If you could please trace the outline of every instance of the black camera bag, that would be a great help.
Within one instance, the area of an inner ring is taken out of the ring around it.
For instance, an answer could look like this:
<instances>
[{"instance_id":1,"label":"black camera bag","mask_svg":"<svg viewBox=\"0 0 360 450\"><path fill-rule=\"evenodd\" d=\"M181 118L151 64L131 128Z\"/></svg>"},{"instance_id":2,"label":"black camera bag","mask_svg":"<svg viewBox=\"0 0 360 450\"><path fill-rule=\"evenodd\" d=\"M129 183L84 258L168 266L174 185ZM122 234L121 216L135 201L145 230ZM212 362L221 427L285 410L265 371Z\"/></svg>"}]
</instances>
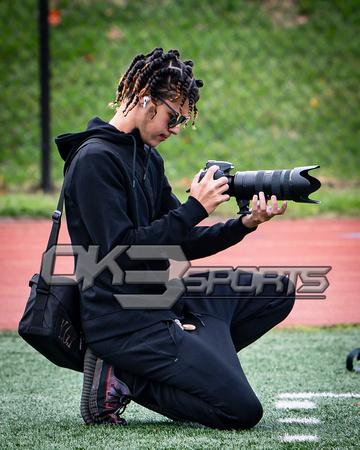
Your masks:
<instances>
[{"instance_id":1,"label":"black camera bag","mask_svg":"<svg viewBox=\"0 0 360 450\"><path fill-rule=\"evenodd\" d=\"M41 270L39 274L35 274L29 282L31 290L23 315L19 323L18 332L22 338L45 357L58 366L71 369L76 371L83 372L83 368L85 349L82 333L80 314L80 294L78 285L69 280L69 284L65 284L48 285L41 276ZM46 251L52 248L58 242L64 198L64 182L63 184L57 207L52 216L53 223ZM84 142L73 156L85 145Z\"/></svg>"},{"instance_id":2,"label":"black camera bag","mask_svg":"<svg viewBox=\"0 0 360 450\"><path fill-rule=\"evenodd\" d=\"M83 370L84 354L85 350L83 343L81 328L79 307L80 299L79 289L77 285L55 285L49 286L45 284L45 289L42 287L43 281L39 274L35 274L32 278L29 283L31 290L22 319L20 321L18 329L19 335L29 344L44 356L56 365L82 372Z\"/></svg>"}]
</instances>

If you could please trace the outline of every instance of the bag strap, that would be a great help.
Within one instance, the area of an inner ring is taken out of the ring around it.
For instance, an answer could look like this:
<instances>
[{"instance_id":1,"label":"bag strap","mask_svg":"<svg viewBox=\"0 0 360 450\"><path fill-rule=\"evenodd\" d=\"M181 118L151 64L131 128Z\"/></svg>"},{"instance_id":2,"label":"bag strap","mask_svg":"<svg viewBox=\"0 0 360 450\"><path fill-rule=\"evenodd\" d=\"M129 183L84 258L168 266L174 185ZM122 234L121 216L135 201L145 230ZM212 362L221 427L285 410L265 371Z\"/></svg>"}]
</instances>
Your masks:
<instances>
[{"instance_id":1,"label":"bag strap","mask_svg":"<svg viewBox=\"0 0 360 450\"><path fill-rule=\"evenodd\" d=\"M90 138L83 142L77 149L72 156L67 167L64 178L61 191L59 197L58 204L56 209L52 215L52 219L53 223L48 242L46 250L47 251L53 246L57 244L61 225L61 219L63 212L63 208L65 189L65 183L66 175L73 160L80 150L84 147L91 141L95 141L95 138Z\"/></svg>"},{"instance_id":2,"label":"bag strap","mask_svg":"<svg viewBox=\"0 0 360 450\"><path fill-rule=\"evenodd\" d=\"M56 245L58 241L61 224L61 220L63 212L63 208L65 191L65 183L66 175L70 166L72 161L81 149L91 141L89 138L80 145L72 156L65 173L64 179L59 197L57 206L56 210L52 213L52 226L49 237L48 242L45 253L51 248ZM39 292L43 291L48 293L50 289L48 284L45 282L41 276L41 268L40 273L37 290Z\"/></svg>"}]
</instances>

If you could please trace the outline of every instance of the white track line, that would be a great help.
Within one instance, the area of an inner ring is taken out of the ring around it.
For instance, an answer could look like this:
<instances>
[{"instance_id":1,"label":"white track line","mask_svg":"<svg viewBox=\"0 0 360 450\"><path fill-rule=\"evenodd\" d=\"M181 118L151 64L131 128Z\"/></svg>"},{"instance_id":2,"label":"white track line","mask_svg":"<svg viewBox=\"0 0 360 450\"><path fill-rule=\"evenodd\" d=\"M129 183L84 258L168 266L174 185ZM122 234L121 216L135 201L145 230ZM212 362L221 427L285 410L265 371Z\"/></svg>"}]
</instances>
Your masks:
<instances>
[{"instance_id":1,"label":"white track line","mask_svg":"<svg viewBox=\"0 0 360 450\"><path fill-rule=\"evenodd\" d=\"M285 436L281 438L284 442L313 442L318 440L317 436L315 435L291 435L285 434Z\"/></svg>"},{"instance_id":2,"label":"white track line","mask_svg":"<svg viewBox=\"0 0 360 450\"><path fill-rule=\"evenodd\" d=\"M304 401L279 401L275 403L275 407L278 409L315 409L317 405L313 402L311 402L306 400Z\"/></svg>"},{"instance_id":3,"label":"white track line","mask_svg":"<svg viewBox=\"0 0 360 450\"><path fill-rule=\"evenodd\" d=\"M300 399L326 398L360 398L360 394L350 393L334 394L336 393L327 392L329 393L284 393L278 394L279 398Z\"/></svg>"},{"instance_id":4,"label":"white track line","mask_svg":"<svg viewBox=\"0 0 360 450\"><path fill-rule=\"evenodd\" d=\"M319 419L315 418L286 418L277 420L282 423L287 423L291 424L291 423L310 424L320 424L321 422Z\"/></svg>"}]
</instances>

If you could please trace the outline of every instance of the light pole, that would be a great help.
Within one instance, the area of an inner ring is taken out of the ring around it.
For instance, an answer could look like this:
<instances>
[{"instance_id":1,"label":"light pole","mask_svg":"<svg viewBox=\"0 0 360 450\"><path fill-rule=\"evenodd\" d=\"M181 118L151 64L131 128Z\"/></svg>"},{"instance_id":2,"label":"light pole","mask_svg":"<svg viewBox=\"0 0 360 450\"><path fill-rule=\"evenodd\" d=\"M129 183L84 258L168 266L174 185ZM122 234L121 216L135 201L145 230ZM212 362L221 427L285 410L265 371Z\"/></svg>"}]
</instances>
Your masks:
<instances>
[{"instance_id":1,"label":"light pole","mask_svg":"<svg viewBox=\"0 0 360 450\"><path fill-rule=\"evenodd\" d=\"M52 188L50 169L50 90L49 86L50 82L49 59L49 35L48 12L48 0L39 0L39 14L40 42L40 112L41 134L41 187L44 192L50 192Z\"/></svg>"}]
</instances>

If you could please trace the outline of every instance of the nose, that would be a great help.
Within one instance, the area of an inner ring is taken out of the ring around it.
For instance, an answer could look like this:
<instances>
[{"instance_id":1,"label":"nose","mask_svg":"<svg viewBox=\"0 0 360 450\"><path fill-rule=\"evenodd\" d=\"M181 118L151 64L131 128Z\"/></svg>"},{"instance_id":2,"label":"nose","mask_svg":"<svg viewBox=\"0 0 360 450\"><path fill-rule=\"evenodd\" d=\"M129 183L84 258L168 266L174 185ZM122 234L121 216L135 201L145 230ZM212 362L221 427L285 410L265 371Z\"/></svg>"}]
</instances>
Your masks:
<instances>
[{"instance_id":1,"label":"nose","mask_svg":"<svg viewBox=\"0 0 360 450\"><path fill-rule=\"evenodd\" d=\"M179 134L180 128L179 126L175 126L177 127L169 128L169 132L175 135L178 135Z\"/></svg>"}]
</instances>

